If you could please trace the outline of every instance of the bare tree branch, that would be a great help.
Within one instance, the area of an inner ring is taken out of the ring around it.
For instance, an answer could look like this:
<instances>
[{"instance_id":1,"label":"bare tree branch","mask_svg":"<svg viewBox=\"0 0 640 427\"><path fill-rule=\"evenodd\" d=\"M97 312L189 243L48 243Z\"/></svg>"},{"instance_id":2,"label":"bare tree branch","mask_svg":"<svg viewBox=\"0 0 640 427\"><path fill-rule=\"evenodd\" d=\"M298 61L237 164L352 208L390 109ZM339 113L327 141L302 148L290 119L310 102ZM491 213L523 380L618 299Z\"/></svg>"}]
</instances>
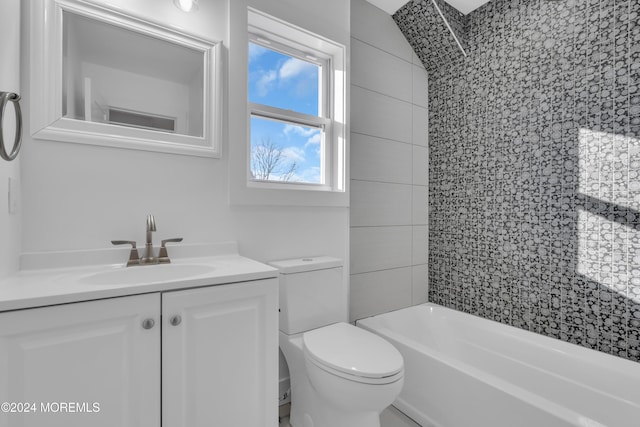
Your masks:
<instances>
[{"instance_id":1,"label":"bare tree branch","mask_svg":"<svg viewBox=\"0 0 640 427\"><path fill-rule=\"evenodd\" d=\"M297 169L297 162L288 163L282 149L278 144L273 142L270 138L263 138L260 144L252 147L251 154L251 173L254 179L259 180L274 180L289 181L294 175Z\"/></svg>"}]
</instances>

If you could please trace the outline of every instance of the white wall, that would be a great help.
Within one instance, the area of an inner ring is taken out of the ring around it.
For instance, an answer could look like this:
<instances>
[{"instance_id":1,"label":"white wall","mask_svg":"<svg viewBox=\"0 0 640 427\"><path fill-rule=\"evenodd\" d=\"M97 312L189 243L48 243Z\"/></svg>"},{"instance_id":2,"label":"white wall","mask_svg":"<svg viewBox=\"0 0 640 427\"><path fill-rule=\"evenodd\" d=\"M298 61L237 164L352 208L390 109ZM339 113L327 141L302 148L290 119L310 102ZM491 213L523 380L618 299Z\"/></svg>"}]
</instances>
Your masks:
<instances>
[{"instance_id":1,"label":"white wall","mask_svg":"<svg viewBox=\"0 0 640 427\"><path fill-rule=\"evenodd\" d=\"M0 158L0 278L14 273L18 268L18 260L20 249L20 208L16 213L10 214L8 205L9 179L19 183L21 154L13 161L7 162ZM2 0L0 4L0 91L22 94L20 86L20 0ZM5 142L8 146L6 150L11 151L15 133L15 118L13 104L8 104L5 110L4 130L3 134ZM19 193L14 195L19 198Z\"/></svg>"},{"instance_id":2,"label":"white wall","mask_svg":"<svg viewBox=\"0 0 640 427\"><path fill-rule=\"evenodd\" d=\"M345 281L348 277L348 231L349 211L347 207L335 207L325 206L303 207L254 206L237 204L231 207L231 211L240 225L236 232L243 252L257 259L272 259L303 255L328 254L345 260ZM235 165L243 161L244 151L241 146L247 139L246 101L247 97L247 6L252 7L348 47L350 42L350 5L343 0L328 0L321 2L314 0L230 0L231 21L235 24L230 28L229 73L229 114L229 156ZM288 370L284 357L280 354L280 386L283 393L288 387ZM246 175L243 170L236 169L230 173L231 191L238 191L237 185ZM233 199L246 201L246 194L230 194ZM274 203L282 203L283 195L273 195Z\"/></svg>"},{"instance_id":3,"label":"white wall","mask_svg":"<svg viewBox=\"0 0 640 427\"><path fill-rule=\"evenodd\" d=\"M156 239L181 236L186 243L236 240L242 254L261 261L316 255L328 255L345 259L345 280L348 280L349 207L242 205L230 205L230 172L245 166L243 157L230 160L230 153L247 140L246 100L247 96L247 6L251 6L349 47L349 3L342 0L213 0L201 1L199 13L186 14L175 9L171 1L143 0L132 2L125 0L95 0L115 5L131 13L152 18L158 23L184 29L199 36L224 41L226 62L225 109L227 125L222 160L38 140L34 140L26 134L22 169L24 222L22 244L24 252L103 248L110 246L111 239L131 239L144 242L146 214L154 213L157 226ZM287 377L286 365L281 359L282 376ZM28 71L23 69L23 78L28 84ZM9 249L18 252L17 243ZM37 100L36 93L27 100Z\"/></svg>"},{"instance_id":4,"label":"white wall","mask_svg":"<svg viewBox=\"0 0 640 427\"><path fill-rule=\"evenodd\" d=\"M84 62L81 67L82 71L75 76L80 82L80 88L84 83L84 76L90 76L91 84L92 100L102 103L106 107L115 107L151 115L170 117L175 119L176 133L189 135L189 116L197 117L202 115L202 107L192 111L188 109L192 104L190 100L190 87L186 84L151 77L140 74L88 62ZM76 114L81 113L78 117L84 117L85 95L83 91L78 90L83 96L76 99ZM198 129L197 136L202 136L202 129ZM123 81L127 84L118 84ZM202 93L202 85L199 89ZM202 105L202 97L199 100ZM71 113L69 117L75 117Z\"/></svg>"},{"instance_id":5,"label":"white wall","mask_svg":"<svg viewBox=\"0 0 640 427\"><path fill-rule=\"evenodd\" d=\"M252 2L221 0L201 1L199 12L188 14L177 10L171 1L143 0L132 2L125 0L94 0L117 6L131 13L214 40L223 40L227 64L225 113L228 122L222 160L38 140L25 138L22 176L23 192L23 219L22 248L23 252L102 248L110 246L110 239L133 239L143 241L146 214L155 214L157 226L156 239L179 236L187 243L237 240L243 254L265 261L281 258L325 254L348 259L348 208L237 206L229 204L229 170L242 166L230 163L228 154L235 144L244 144L246 140L246 54L236 54L235 49L246 52L246 6ZM312 31L322 30L325 36L342 42L349 33L348 6L337 0L320 7L312 0L296 1L263 0L254 2L253 6L301 26L310 26ZM23 79L28 80L27 70L23 70Z\"/></svg>"},{"instance_id":6,"label":"white wall","mask_svg":"<svg viewBox=\"0 0 640 427\"><path fill-rule=\"evenodd\" d=\"M428 148L427 75L422 65L392 19L387 13L363 0L352 0L351 83L351 282L350 317L354 320L427 301L427 266Z\"/></svg>"}]
</instances>

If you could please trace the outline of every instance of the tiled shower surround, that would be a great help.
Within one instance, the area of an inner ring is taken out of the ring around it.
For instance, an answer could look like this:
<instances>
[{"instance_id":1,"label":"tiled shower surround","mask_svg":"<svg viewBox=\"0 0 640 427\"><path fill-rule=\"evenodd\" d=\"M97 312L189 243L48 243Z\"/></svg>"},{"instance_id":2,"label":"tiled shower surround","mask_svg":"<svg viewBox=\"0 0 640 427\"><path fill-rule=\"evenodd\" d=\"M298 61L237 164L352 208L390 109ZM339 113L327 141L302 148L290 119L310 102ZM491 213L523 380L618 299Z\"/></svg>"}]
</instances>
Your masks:
<instances>
[{"instance_id":1,"label":"tiled shower surround","mask_svg":"<svg viewBox=\"0 0 640 427\"><path fill-rule=\"evenodd\" d=\"M461 19L466 57L459 50L436 56L424 46L437 47L444 35L439 25L419 27L422 11L430 8L431 0L414 0L395 13L394 18L427 69L429 77L429 301L640 362L640 0L494 0Z\"/></svg>"},{"instance_id":2,"label":"tiled shower surround","mask_svg":"<svg viewBox=\"0 0 640 427\"><path fill-rule=\"evenodd\" d=\"M408 41L427 69L437 65L449 62L451 58L456 57L466 50L464 32L465 16L443 0L420 0L408 3L396 13L393 17Z\"/></svg>"}]
</instances>

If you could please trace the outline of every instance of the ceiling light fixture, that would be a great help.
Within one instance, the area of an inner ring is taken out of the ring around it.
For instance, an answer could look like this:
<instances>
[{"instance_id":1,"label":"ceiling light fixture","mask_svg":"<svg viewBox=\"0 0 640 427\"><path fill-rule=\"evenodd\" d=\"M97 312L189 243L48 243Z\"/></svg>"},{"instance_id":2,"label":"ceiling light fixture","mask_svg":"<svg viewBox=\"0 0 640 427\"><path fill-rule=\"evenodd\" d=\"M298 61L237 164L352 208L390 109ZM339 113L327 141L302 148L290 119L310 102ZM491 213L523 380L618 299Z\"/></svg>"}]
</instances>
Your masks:
<instances>
[{"instance_id":1,"label":"ceiling light fixture","mask_svg":"<svg viewBox=\"0 0 640 427\"><path fill-rule=\"evenodd\" d=\"M198 0L173 0L174 4L181 10L185 12L197 11L198 7Z\"/></svg>"}]
</instances>

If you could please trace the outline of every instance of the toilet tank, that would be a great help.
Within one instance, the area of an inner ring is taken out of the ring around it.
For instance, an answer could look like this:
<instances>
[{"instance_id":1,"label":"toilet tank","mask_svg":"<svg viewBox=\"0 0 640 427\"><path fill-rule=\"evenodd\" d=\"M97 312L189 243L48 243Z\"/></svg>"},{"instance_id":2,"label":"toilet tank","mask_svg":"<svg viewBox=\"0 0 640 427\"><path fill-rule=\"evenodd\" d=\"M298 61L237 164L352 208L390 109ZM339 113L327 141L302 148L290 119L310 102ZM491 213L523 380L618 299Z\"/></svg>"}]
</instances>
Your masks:
<instances>
[{"instance_id":1,"label":"toilet tank","mask_svg":"<svg viewBox=\"0 0 640 427\"><path fill-rule=\"evenodd\" d=\"M279 316L280 330L286 334L292 335L338 322L347 321L348 317L347 305L348 295L343 275L342 260L325 256L276 261L269 264L279 269L279 297L280 311Z\"/></svg>"}]
</instances>

